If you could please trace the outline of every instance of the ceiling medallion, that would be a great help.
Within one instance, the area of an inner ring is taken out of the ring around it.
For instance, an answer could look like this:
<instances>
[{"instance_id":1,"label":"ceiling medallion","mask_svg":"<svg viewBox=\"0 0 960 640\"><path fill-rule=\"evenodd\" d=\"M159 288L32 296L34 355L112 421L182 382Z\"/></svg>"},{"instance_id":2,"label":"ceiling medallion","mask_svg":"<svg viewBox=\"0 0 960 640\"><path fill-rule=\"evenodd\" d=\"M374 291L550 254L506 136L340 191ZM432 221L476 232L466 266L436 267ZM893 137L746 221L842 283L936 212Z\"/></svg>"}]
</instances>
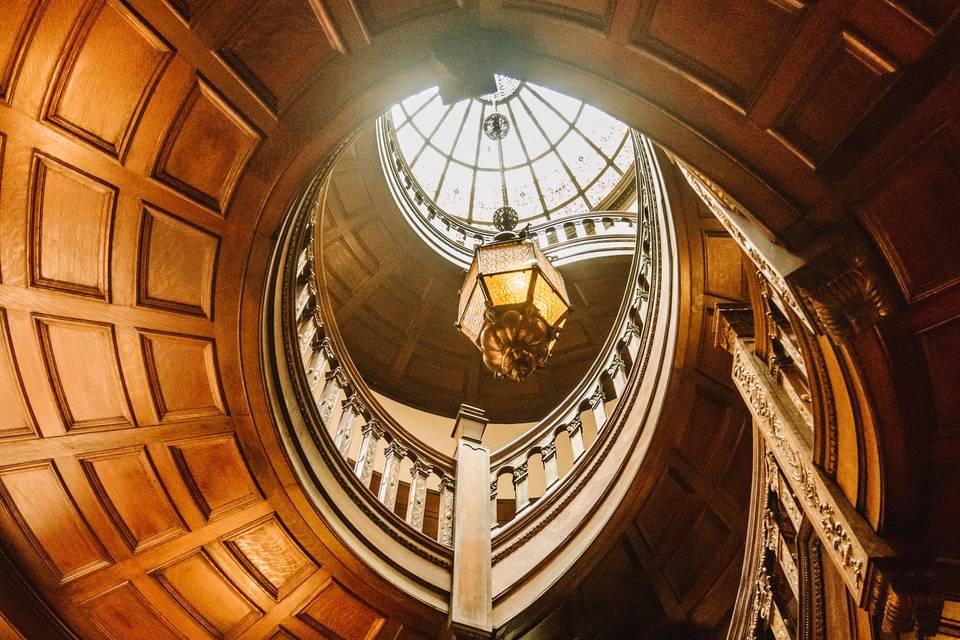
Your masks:
<instances>
[{"instance_id":1,"label":"ceiling medallion","mask_svg":"<svg viewBox=\"0 0 960 640\"><path fill-rule=\"evenodd\" d=\"M519 221L519 217L517 211L513 208L509 206L504 206L499 208L494 212L493 219L494 226L501 231L512 231L517 225Z\"/></svg>"},{"instance_id":2,"label":"ceiling medallion","mask_svg":"<svg viewBox=\"0 0 960 640\"><path fill-rule=\"evenodd\" d=\"M498 141L502 140L508 135L510 128L509 120L503 115L499 113L492 113L483 121L483 128L484 132L489 139Z\"/></svg>"}]
</instances>

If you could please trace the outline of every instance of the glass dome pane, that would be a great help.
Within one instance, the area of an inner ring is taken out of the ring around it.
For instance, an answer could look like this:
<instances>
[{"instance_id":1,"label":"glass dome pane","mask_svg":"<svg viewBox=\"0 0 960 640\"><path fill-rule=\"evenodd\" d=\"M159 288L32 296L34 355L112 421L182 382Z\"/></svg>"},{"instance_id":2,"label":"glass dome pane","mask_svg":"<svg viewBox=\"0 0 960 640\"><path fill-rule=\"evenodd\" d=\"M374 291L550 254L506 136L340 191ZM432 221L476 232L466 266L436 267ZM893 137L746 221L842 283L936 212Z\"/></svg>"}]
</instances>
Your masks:
<instances>
[{"instance_id":1,"label":"glass dome pane","mask_svg":"<svg viewBox=\"0 0 960 640\"><path fill-rule=\"evenodd\" d=\"M393 122L393 129L387 128L387 135L395 135L397 148L411 170L411 175L438 209L461 222L490 229L494 210L506 203L518 211L520 226L588 211L607 196L625 177L634 160L629 127L607 114L550 88L498 75L496 93L443 105L436 86L413 95L388 111L385 117ZM482 129L484 118L496 111L506 118L510 128L501 140L491 139ZM507 203L503 195L503 182L507 188Z\"/></svg>"}]
</instances>

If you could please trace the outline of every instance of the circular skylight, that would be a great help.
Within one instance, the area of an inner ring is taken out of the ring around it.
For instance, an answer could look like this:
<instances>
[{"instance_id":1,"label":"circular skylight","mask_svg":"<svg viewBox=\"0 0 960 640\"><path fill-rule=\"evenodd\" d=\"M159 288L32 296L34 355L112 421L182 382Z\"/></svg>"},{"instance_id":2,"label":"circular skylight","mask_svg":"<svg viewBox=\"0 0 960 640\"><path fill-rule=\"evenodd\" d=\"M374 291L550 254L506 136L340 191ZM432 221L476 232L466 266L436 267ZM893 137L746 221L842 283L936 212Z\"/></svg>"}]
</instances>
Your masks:
<instances>
[{"instance_id":1,"label":"circular skylight","mask_svg":"<svg viewBox=\"0 0 960 640\"><path fill-rule=\"evenodd\" d=\"M567 217L595 210L617 187L633 165L634 155L629 127L609 115L581 101L532 83L498 75L496 92L444 106L436 86L394 105L387 116L401 156L423 192L446 214L468 224L492 228L495 210L508 205L517 211L520 224Z\"/></svg>"}]
</instances>

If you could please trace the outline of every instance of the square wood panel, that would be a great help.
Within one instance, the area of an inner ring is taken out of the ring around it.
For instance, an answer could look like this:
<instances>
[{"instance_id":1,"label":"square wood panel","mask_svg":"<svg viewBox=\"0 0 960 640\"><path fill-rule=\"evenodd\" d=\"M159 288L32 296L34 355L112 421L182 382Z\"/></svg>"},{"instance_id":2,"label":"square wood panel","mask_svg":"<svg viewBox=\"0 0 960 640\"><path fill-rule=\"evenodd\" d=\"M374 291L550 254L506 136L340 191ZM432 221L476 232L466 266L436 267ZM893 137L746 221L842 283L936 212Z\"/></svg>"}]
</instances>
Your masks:
<instances>
[{"instance_id":1,"label":"square wood panel","mask_svg":"<svg viewBox=\"0 0 960 640\"><path fill-rule=\"evenodd\" d=\"M759 93L801 23L806 10L806 3L799 0L734 0L723 4L698 0L645 0L635 30L634 43L655 53L668 63L693 77L742 110L747 110Z\"/></svg>"},{"instance_id":2,"label":"square wood panel","mask_svg":"<svg viewBox=\"0 0 960 640\"><path fill-rule=\"evenodd\" d=\"M243 80L275 112L299 92L310 78L316 75L325 64L344 51L332 21L319 3L308 0L265 0L257 3L219 51L220 55Z\"/></svg>"},{"instance_id":3,"label":"square wood panel","mask_svg":"<svg viewBox=\"0 0 960 640\"><path fill-rule=\"evenodd\" d=\"M207 81L199 75L188 93L162 143L153 171L154 177L221 215L226 211L235 187L244 168L261 140L261 133Z\"/></svg>"},{"instance_id":4,"label":"square wood panel","mask_svg":"<svg viewBox=\"0 0 960 640\"><path fill-rule=\"evenodd\" d=\"M514 8L539 13L574 22L599 30L607 30L617 0L504 0L503 4L504 8Z\"/></svg>"},{"instance_id":5,"label":"square wood panel","mask_svg":"<svg viewBox=\"0 0 960 640\"><path fill-rule=\"evenodd\" d=\"M0 407L4 408L0 416L0 439L34 437L38 434L36 421L28 401L13 346L5 309L0 308Z\"/></svg>"},{"instance_id":6,"label":"square wood panel","mask_svg":"<svg viewBox=\"0 0 960 640\"><path fill-rule=\"evenodd\" d=\"M375 35L410 20L422 17L433 13L456 10L460 6L457 0L394 0L390 2L384 2L376 0L355 0L354 5L366 31L371 34Z\"/></svg>"},{"instance_id":7,"label":"square wood panel","mask_svg":"<svg viewBox=\"0 0 960 640\"><path fill-rule=\"evenodd\" d=\"M170 444L170 451L183 480L200 511L207 520L218 519L261 500L261 494L251 475L246 462L232 432L182 441Z\"/></svg>"},{"instance_id":8,"label":"square wood panel","mask_svg":"<svg viewBox=\"0 0 960 640\"><path fill-rule=\"evenodd\" d=\"M322 587L317 596L306 605L297 615L302 622L326 635L338 640L370 640L376 636L385 621L384 617L369 605L356 597L332 578Z\"/></svg>"},{"instance_id":9,"label":"square wood panel","mask_svg":"<svg viewBox=\"0 0 960 640\"><path fill-rule=\"evenodd\" d=\"M271 515L239 531L230 534L223 539L223 543L234 557L275 600L281 599L299 585L316 570L316 564L300 547L275 515Z\"/></svg>"},{"instance_id":10,"label":"square wood panel","mask_svg":"<svg viewBox=\"0 0 960 640\"><path fill-rule=\"evenodd\" d=\"M214 289L220 238L197 226L145 202L142 211L138 254L137 299L140 305L213 319Z\"/></svg>"},{"instance_id":11,"label":"square wood panel","mask_svg":"<svg viewBox=\"0 0 960 640\"><path fill-rule=\"evenodd\" d=\"M68 431L92 430L127 427L133 426L133 412L120 368L114 326L110 324L50 316L34 315L42 354L57 406Z\"/></svg>"},{"instance_id":12,"label":"square wood panel","mask_svg":"<svg viewBox=\"0 0 960 640\"><path fill-rule=\"evenodd\" d=\"M235 586L203 548L150 572L163 588L209 633L216 638L234 638L259 618L262 614L260 609Z\"/></svg>"},{"instance_id":13,"label":"square wood panel","mask_svg":"<svg viewBox=\"0 0 960 640\"><path fill-rule=\"evenodd\" d=\"M0 469L0 499L22 534L60 583L69 582L111 564L111 559L90 528L64 484L52 460L45 460Z\"/></svg>"},{"instance_id":14,"label":"square wood panel","mask_svg":"<svg viewBox=\"0 0 960 640\"><path fill-rule=\"evenodd\" d=\"M35 152L31 171L29 257L31 282L33 286L109 300L111 247L113 226L118 190L113 186L47 155Z\"/></svg>"},{"instance_id":15,"label":"square wood panel","mask_svg":"<svg viewBox=\"0 0 960 640\"><path fill-rule=\"evenodd\" d=\"M72 135L122 161L144 109L167 64L173 56L173 49L119 0L97 0L90 3L79 18L57 67L45 105L44 118Z\"/></svg>"},{"instance_id":16,"label":"square wood panel","mask_svg":"<svg viewBox=\"0 0 960 640\"><path fill-rule=\"evenodd\" d=\"M222 391L214 341L209 338L139 330L145 369L155 407L161 422L226 414L226 409Z\"/></svg>"},{"instance_id":17,"label":"square wood panel","mask_svg":"<svg viewBox=\"0 0 960 640\"><path fill-rule=\"evenodd\" d=\"M132 551L138 552L164 542L187 531L160 480L145 447L132 447L86 455L80 458L83 469L97 497Z\"/></svg>"},{"instance_id":18,"label":"square wood panel","mask_svg":"<svg viewBox=\"0 0 960 640\"><path fill-rule=\"evenodd\" d=\"M45 5L38 0L4 0L3 11L5 28L0 31L0 101L9 103L22 65L23 58L35 32Z\"/></svg>"},{"instance_id":19,"label":"square wood panel","mask_svg":"<svg viewBox=\"0 0 960 640\"><path fill-rule=\"evenodd\" d=\"M145 638L152 640L184 640L183 636L173 628L170 624L143 596L131 582L125 582L109 590L85 601L79 605L106 636L112 640L141 640Z\"/></svg>"}]
</instances>

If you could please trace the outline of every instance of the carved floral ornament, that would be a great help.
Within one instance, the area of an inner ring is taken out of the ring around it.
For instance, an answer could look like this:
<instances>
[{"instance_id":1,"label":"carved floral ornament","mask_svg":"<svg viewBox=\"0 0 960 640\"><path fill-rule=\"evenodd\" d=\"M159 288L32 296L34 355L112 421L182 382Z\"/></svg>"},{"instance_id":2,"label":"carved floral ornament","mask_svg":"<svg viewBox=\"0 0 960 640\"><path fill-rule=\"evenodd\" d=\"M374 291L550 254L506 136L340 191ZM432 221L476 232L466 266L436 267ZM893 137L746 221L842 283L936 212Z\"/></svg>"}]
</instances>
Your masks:
<instances>
[{"instance_id":1,"label":"carved floral ornament","mask_svg":"<svg viewBox=\"0 0 960 640\"><path fill-rule=\"evenodd\" d=\"M808 255L787 273L782 272L766 258L761 250L739 227L755 218L721 188L695 169L678 160L677 164L687 181L757 268L760 274L811 331L815 328L841 344L892 313L892 293L879 258L859 231L850 228L833 233L833 242L826 243L814 255ZM777 241L768 231L770 245L778 245Z\"/></svg>"},{"instance_id":2,"label":"carved floral ornament","mask_svg":"<svg viewBox=\"0 0 960 640\"><path fill-rule=\"evenodd\" d=\"M819 536L857 598L861 595L866 567L869 560L862 546L849 534L849 526L840 518L832 499L820 487L810 461L798 449L785 432L787 428L770 393L749 361L750 355L743 347L742 342L738 342L734 354L733 378L756 419L762 433L779 467L785 470L785 474L794 492L799 498L809 519L815 524Z\"/></svg>"}]
</instances>

